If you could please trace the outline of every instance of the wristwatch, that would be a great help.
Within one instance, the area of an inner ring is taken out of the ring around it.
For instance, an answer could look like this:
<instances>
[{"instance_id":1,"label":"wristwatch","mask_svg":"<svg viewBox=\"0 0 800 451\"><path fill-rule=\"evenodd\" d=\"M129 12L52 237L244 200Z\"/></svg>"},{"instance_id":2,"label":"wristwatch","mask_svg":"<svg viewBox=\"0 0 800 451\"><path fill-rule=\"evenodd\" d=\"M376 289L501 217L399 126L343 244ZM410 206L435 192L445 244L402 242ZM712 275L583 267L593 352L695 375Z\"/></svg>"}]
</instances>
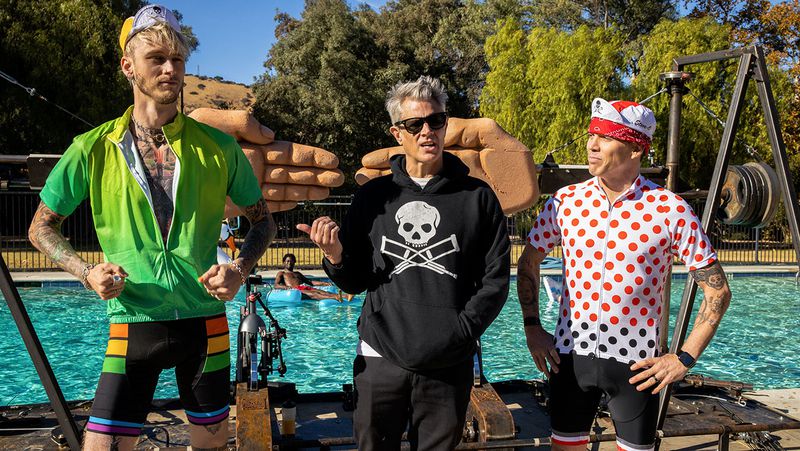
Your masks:
<instances>
[{"instance_id":1,"label":"wristwatch","mask_svg":"<svg viewBox=\"0 0 800 451\"><path fill-rule=\"evenodd\" d=\"M685 351L681 351L678 355L679 360L687 369L691 369L695 364L696 360L692 355Z\"/></svg>"}]
</instances>

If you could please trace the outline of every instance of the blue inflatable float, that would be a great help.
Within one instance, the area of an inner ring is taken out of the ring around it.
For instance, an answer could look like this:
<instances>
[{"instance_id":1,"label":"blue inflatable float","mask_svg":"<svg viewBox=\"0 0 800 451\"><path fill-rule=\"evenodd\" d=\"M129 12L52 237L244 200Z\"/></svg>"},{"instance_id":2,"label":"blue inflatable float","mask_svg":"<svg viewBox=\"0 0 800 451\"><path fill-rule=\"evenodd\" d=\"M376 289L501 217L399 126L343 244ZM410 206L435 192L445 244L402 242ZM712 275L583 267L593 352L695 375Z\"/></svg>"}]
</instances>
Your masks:
<instances>
[{"instance_id":1,"label":"blue inflatable float","mask_svg":"<svg viewBox=\"0 0 800 451\"><path fill-rule=\"evenodd\" d=\"M302 302L302 292L297 289L273 289L268 295L267 300L272 303L289 304L296 304ZM361 301L354 298L349 301L345 299L341 303L335 298L338 291L338 287L332 286L318 286L314 288L332 293L332 297L328 299L323 299L318 301L308 300L305 302L315 302L322 306L335 305L351 305L356 304Z\"/></svg>"}]
</instances>

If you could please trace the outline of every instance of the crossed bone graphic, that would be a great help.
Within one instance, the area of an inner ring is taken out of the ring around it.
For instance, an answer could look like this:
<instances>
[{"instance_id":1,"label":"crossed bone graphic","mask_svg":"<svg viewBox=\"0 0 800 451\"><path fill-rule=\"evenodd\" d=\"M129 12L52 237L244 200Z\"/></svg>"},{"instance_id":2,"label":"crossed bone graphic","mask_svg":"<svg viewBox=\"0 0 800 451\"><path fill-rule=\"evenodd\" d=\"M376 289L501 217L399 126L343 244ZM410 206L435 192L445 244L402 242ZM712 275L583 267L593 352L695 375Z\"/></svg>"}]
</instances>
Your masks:
<instances>
[{"instance_id":1,"label":"crossed bone graphic","mask_svg":"<svg viewBox=\"0 0 800 451\"><path fill-rule=\"evenodd\" d=\"M389 239L385 236L382 237L381 249L381 253L400 259L401 263L397 265L390 275L399 274L407 269L411 267L422 267L433 271L439 274L445 274L457 279L457 275L449 271L442 265L434 261L460 250L454 233L451 236L436 243L420 249L415 249L399 242ZM442 252L434 256L434 251Z\"/></svg>"}]
</instances>

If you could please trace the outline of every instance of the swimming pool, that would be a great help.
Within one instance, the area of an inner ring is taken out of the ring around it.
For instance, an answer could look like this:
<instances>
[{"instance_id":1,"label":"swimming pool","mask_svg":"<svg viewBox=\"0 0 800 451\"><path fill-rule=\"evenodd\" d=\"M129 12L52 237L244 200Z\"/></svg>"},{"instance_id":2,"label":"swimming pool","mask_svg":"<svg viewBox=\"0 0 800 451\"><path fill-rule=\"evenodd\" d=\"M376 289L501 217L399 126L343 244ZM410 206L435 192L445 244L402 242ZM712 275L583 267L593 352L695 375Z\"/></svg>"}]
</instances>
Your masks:
<instances>
[{"instance_id":1,"label":"swimming pool","mask_svg":"<svg viewBox=\"0 0 800 451\"><path fill-rule=\"evenodd\" d=\"M693 370L711 377L752 383L757 389L800 387L800 291L792 277L736 277L730 281L733 294L732 304L714 340ZM81 289L67 288L19 288L20 292L66 399L91 399L100 373L107 339L107 323L104 304L95 296ZM283 344L288 371L284 380L296 383L299 391L304 393L340 390L343 383L351 383L351 368L357 337L355 325L360 312L360 305L323 307L310 301L294 306L271 306L272 313L287 330L288 338ZM520 311L516 296L516 281L512 281L511 295L501 314L483 338L485 371L489 380L542 378L526 350ZM0 405L45 402L47 398L5 302L0 303ZM163 398L178 396L172 371L162 373L156 397ZM238 309L243 303L243 292L235 300L228 303L228 317L232 328L231 337L235 341L235 329L238 325ZM546 309L547 298L542 294L543 322L548 330L553 330L557 312L555 306ZM675 279L672 286L672 316L676 314L685 281ZM699 294L694 308L701 303Z\"/></svg>"}]
</instances>

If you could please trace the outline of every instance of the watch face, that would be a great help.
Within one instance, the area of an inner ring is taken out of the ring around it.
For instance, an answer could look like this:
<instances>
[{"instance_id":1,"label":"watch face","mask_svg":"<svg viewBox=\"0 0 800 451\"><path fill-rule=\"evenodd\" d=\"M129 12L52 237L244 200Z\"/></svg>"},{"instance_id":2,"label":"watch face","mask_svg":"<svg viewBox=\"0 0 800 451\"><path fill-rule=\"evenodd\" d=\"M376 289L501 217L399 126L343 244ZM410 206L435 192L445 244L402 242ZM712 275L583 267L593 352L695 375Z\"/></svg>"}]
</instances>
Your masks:
<instances>
[{"instance_id":1,"label":"watch face","mask_svg":"<svg viewBox=\"0 0 800 451\"><path fill-rule=\"evenodd\" d=\"M694 365L695 361L695 360L691 355L684 351L680 353L678 357L680 362L685 366L685 367L690 368Z\"/></svg>"}]
</instances>

